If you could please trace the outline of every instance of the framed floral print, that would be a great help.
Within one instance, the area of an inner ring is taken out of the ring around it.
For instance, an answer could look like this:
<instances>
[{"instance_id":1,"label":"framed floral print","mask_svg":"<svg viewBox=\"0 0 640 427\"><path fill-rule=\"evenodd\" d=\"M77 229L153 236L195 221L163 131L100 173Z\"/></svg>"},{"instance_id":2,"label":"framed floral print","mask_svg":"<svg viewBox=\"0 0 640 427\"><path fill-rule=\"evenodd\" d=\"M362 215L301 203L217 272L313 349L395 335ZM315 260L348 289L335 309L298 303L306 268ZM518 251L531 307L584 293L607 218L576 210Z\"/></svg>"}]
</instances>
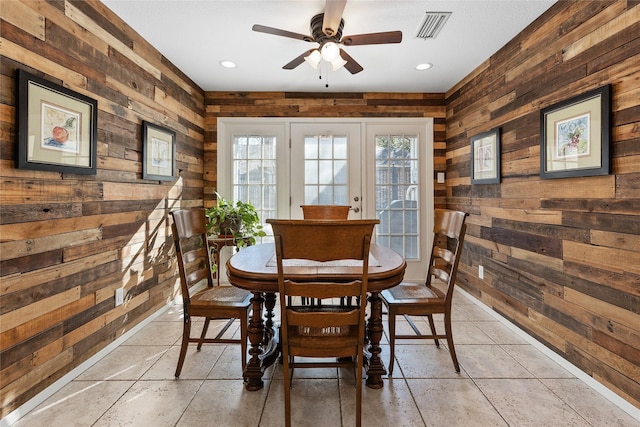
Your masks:
<instances>
[{"instance_id":1,"label":"framed floral print","mask_svg":"<svg viewBox=\"0 0 640 427\"><path fill-rule=\"evenodd\" d=\"M176 133L166 128L144 121L143 122L143 179L171 181L175 180L176 158Z\"/></svg>"},{"instance_id":2,"label":"framed floral print","mask_svg":"<svg viewBox=\"0 0 640 427\"><path fill-rule=\"evenodd\" d=\"M479 134L471 138L471 184L488 184L499 183L501 178L501 157L500 128L495 128L489 131Z\"/></svg>"},{"instance_id":3,"label":"framed floral print","mask_svg":"<svg viewBox=\"0 0 640 427\"><path fill-rule=\"evenodd\" d=\"M77 92L21 70L17 72L17 120L18 126L16 160L17 168L62 172L78 174L96 174L97 150L97 101Z\"/></svg>"},{"instance_id":4,"label":"framed floral print","mask_svg":"<svg viewBox=\"0 0 640 427\"><path fill-rule=\"evenodd\" d=\"M571 98L541 110L541 166L540 175L542 179L587 176L606 175L610 174L610 127L611 93L610 84Z\"/></svg>"}]
</instances>

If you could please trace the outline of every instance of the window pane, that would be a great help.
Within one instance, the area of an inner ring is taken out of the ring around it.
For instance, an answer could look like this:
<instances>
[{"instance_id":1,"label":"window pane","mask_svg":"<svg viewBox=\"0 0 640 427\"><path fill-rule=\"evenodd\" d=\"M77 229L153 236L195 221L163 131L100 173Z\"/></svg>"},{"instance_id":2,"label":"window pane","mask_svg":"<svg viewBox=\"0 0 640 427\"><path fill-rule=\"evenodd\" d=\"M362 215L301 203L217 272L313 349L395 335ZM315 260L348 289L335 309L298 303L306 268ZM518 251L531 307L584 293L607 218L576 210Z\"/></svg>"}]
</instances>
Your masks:
<instances>
[{"instance_id":1,"label":"window pane","mask_svg":"<svg viewBox=\"0 0 640 427\"><path fill-rule=\"evenodd\" d=\"M334 161L334 183L337 185L346 185L348 178L348 166L347 161L339 160Z\"/></svg>"},{"instance_id":2,"label":"window pane","mask_svg":"<svg viewBox=\"0 0 640 427\"><path fill-rule=\"evenodd\" d=\"M263 158L266 159L276 159L276 143L275 138L271 137L272 138L266 138L264 139L263 150Z\"/></svg>"},{"instance_id":3,"label":"window pane","mask_svg":"<svg viewBox=\"0 0 640 427\"><path fill-rule=\"evenodd\" d=\"M252 160L247 162L248 170L248 183L253 184L262 184L262 160Z\"/></svg>"},{"instance_id":4,"label":"window pane","mask_svg":"<svg viewBox=\"0 0 640 427\"><path fill-rule=\"evenodd\" d=\"M347 159L347 138L344 136L335 136L334 139L334 159Z\"/></svg>"},{"instance_id":5,"label":"window pane","mask_svg":"<svg viewBox=\"0 0 640 427\"><path fill-rule=\"evenodd\" d=\"M236 159L243 159L247 157L247 138L245 137L236 137L235 142L234 140L233 154L233 158Z\"/></svg>"},{"instance_id":6,"label":"window pane","mask_svg":"<svg viewBox=\"0 0 640 427\"><path fill-rule=\"evenodd\" d=\"M318 184L318 161L311 161L307 160L305 163L305 184L309 185Z\"/></svg>"},{"instance_id":7,"label":"window pane","mask_svg":"<svg viewBox=\"0 0 640 427\"><path fill-rule=\"evenodd\" d=\"M304 145L305 149L305 159L318 159L318 141L317 137L306 136Z\"/></svg>"},{"instance_id":8,"label":"window pane","mask_svg":"<svg viewBox=\"0 0 640 427\"><path fill-rule=\"evenodd\" d=\"M319 189L319 197L318 204L325 205L329 204L333 204L333 187L331 186L320 186Z\"/></svg>"},{"instance_id":9,"label":"window pane","mask_svg":"<svg viewBox=\"0 0 640 427\"><path fill-rule=\"evenodd\" d=\"M273 160L265 160L263 163L263 184L276 184L276 159Z\"/></svg>"},{"instance_id":10,"label":"window pane","mask_svg":"<svg viewBox=\"0 0 640 427\"><path fill-rule=\"evenodd\" d=\"M309 205L318 204L318 187L316 186L305 186L305 190L304 203Z\"/></svg>"},{"instance_id":11,"label":"window pane","mask_svg":"<svg viewBox=\"0 0 640 427\"><path fill-rule=\"evenodd\" d=\"M328 185L333 183L333 160L319 160L318 163L319 176L318 183L321 184Z\"/></svg>"},{"instance_id":12,"label":"window pane","mask_svg":"<svg viewBox=\"0 0 640 427\"><path fill-rule=\"evenodd\" d=\"M348 205L348 190L347 186L334 186L334 195L333 204L342 205Z\"/></svg>"},{"instance_id":13,"label":"window pane","mask_svg":"<svg viewBox=\"0 0 640 427\"><path fill-rule=\"evenodd\" d=\"M419 258L418 247L418 212L420 188L418 180L418 136L398 135L380 135L375 138L376 148L376 209L381 223L376 229L376 238L379 243L385 242L388 246L408 259L415 259Z\"/></svg>"},{"instance_id":14,"label":"window pane","mask_svg":"<svg viewBox=\"0 0 640 427\"><path fill-rule=\"evenodd\" d=\"M333 141L331 136L319 136L319 158L324 159L331 159L333 156Z\"/></svg>"},{"instance_id":15,"label":"window pane","mask_svg":"<svg viewBox=\"0 0 640 427\"><path fill-rule=\"evenodd\" d=\"M275 217L277 204L276 169L276 137L265 135L235 135L233 141L233 163L232 167L233 175L233 196L223 195L223 197L237 201L249 202L256 208L262 224L268 218Z\"/></svg>"},{"instance_id":16,"label":"window pane","mask_svg":"<svg viewBox=\"0 0 640 427\"><path fill-rule=\"evenodd\" d=\"M307 136L305 140L305 199L305 204L346 204L348 197L347 187L348 183L347 142L346 136L335 137L328 135L319 135L315 137Z\"/></svg>"},{"instance_id":17,"label":"window pane","mask_svg":"<svg viewBox=\"0 0 640 427\"><path fill-rule=\"evenodd\" d=\"M247 150L248 150L247 158L254 159L262 159L262 137L251 136L249 137Z\"/></svg>"}]
</instances>

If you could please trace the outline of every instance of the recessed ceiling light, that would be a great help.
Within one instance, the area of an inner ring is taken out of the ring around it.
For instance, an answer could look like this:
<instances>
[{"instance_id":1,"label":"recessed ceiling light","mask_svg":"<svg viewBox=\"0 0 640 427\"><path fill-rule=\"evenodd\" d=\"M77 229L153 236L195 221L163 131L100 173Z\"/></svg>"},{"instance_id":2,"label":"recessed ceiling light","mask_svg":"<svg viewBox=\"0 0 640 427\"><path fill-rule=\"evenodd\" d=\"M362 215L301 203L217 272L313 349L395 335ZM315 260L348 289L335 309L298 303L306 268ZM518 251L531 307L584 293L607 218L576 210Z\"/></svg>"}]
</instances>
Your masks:
<instances>
[{"instance_id":1,"label":"recessed ceiling light","mask_svg":"<svg viewBox=\"0 0 640 427\"><path fill-rule=\"evenodd\" d=\"M416 70L422 71L427 70L431 68L432 68L433 64L429 63L421 63L423 64L419 64L416 66Z\"/></svg>"},{"instance_id":2,"label":"recessed ceiling light","mask_svg":"<svg viewBox=\"0 0 640 427\"><path fill-rule=\"evenodd\" d=\"M236 63L232 62L234 61L227 60L223 60L219 62L222 67L231 69L236 67Z\"/></svg>"}]
</instances>

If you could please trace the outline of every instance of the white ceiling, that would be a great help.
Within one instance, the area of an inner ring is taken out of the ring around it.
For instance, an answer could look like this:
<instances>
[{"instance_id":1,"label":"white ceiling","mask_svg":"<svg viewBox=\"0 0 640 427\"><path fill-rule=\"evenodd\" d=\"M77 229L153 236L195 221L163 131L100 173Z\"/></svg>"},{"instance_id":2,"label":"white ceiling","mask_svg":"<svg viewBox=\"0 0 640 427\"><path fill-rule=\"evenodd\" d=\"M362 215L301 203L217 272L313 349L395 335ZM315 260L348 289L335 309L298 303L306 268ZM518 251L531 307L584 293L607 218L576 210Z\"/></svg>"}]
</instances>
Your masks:
<instances>
[{"instance_id":1,"label":"white ceiling","mask_svg":"<svg viewBox=\"0 0 640 427\"><path fill-rule=\"evenodd\" d=\"M551 6L556 0L468 0L464 1L348 0L343 13L344 25L343 36L367 33L401 30L403 34L402 43L395 44L342 47L365 69L354 76L343 68L333 72L326 69L320 81L317 70L305 63L292 70L283 70L282 66L318 44L251 31L254 23L302 34L310 34L310 18L324 10L325 0L215 0L102 0L105 4L205 91L372 92L446 92L504 45ZM415 34L426 11L453 13L436 39L426 40L416 38ZM222 60L231 60L238 64L235 69L225 69L218 64ZM433 69L418 72L414 66L425 62L433 63Z\"/></svg>"}]
</instances>

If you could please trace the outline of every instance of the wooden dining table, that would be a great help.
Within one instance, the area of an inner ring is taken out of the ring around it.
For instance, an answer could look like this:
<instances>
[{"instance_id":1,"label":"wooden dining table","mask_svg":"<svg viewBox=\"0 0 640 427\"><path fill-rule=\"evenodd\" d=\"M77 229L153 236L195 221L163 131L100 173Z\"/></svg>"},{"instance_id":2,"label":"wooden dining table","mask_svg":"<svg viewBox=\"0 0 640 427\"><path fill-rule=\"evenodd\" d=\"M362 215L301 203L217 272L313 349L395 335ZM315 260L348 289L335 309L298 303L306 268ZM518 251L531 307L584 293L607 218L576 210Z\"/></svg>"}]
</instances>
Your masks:
<instances>
[{"instance_id":1,"label":"wooden dining table","mask_svg":"<svg viewBox=\"0 0 640 427\"><path fill-rule=\"evenodd\" d=\"M253 293L252 304L252 313L248 327L249 351L249 359L243 373L246 390L261 390L264 384L262 379L265 369L274 363L280 355L277 326L273 322L278 287L277 268L275 262L275 245L271 243L263 243L244 248L230 257L226 264L229 282L233 285ZM383 333L381 291L397 285L403 280L406 264L404 258L391 249L372 243L370 251L371 257L369 262L368 285L370 312L366 327L367 386L374 389L383 388L382 376L388 374L380 357L381 350L380 343ZM291 278L300 281L330 281L351 280L357 278L361 267L335 264L328 262L321 265L316 264L310 265L302 263L290 268Z\"/></svg>"}]
</instances>

